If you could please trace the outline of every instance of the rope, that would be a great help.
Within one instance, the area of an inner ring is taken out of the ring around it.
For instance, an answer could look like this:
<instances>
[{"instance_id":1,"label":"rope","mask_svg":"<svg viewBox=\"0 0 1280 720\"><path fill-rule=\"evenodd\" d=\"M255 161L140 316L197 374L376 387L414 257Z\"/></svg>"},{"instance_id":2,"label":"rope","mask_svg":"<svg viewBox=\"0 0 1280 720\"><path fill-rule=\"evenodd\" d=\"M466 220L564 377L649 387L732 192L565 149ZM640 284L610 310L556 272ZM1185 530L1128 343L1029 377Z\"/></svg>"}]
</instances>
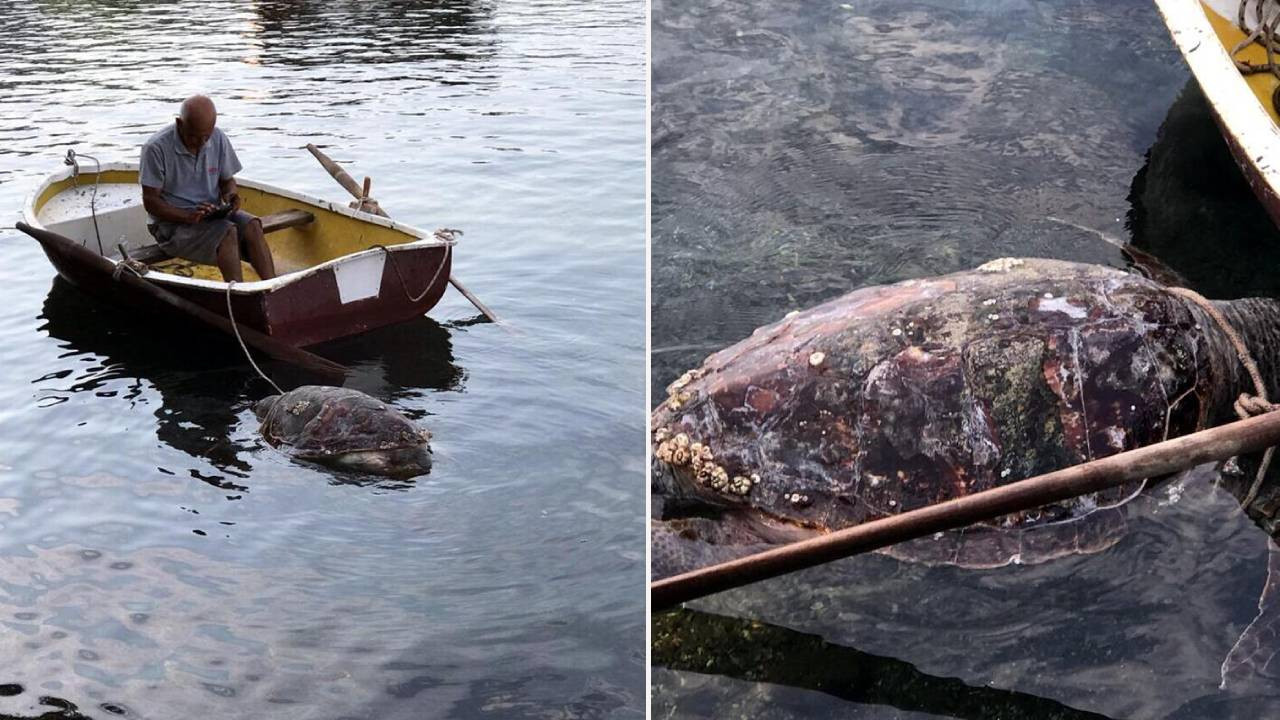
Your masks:
<instances>
[{"instance_id":1,"label":"rope","mask_svg":"<svg viewBox=\"0 0 1280 720\"><path fill-rule=\"evenodd\" d=\"M249 363L258 374L263 379L275 389L277 393L283 395L284 391L269 378L259 367L253 359L238 330L238 326L235 321L231 301L231 291L236 281L231 281L227 283L226 296L226 304L228 312L228 316L235 336Z\"/></svg>"},{"instance_id":2,"label":"rope","mask_svg":"<svg viewBox=\"0 0 1280 720\"><path fill-rule=\"evenodd\" d=\"M452 245L457 235L463 234L461 230L449 228L436 229L434 234L437 239L446 242L444 256L434 275L421 292L415 296L409 291L405 278L400 269L394 256L386 246L379 244L371 246L383 250L400 282L402 289L410 303L417 303L426 295L435 284L448 261Z\"/></svg>"},{"instance_id":3,"label":"rope","mask_svg":"<svg viewBox=\"0 0 1280 720\"><path fill-rule=\"evenodd\" d=\"M112 273L113 280L119 281L121 274L126 270L141 279L149 270L147 266L139 261L131 259L125 259L118 262Z\"/></svg>"},{"instance_id":4,"label":"rope","mask_svg":"<svg viewBox=\"0 0 1280 720\"><path fill-rule=\"evenodd\" d=\"M1233 404L1233 409L1241 420L1280 409L1280 405L1270 403L1261 374L1247 347L1240 336L1213 303L1189 288L1171 287L1169 291L1194 302L1209 315L1225 334L1254 384L1255 396L1241 393ZM1259 492L1275 448L1270 446L1264 453L1261 464L1253 482L1242 503L1245 507L1253 503Z\"/></svg>"},{"instance_id":5,"label":"rope","mask_svg":"<svg viewBox=\"0 0 1280 720\"><path fill-rule=\"evenodd\" d=\"M1280 82L1280 66L1276 62L1275 52L1280 51L1280 43L1277 43L1277 30L1280 26L1280 7L1276 8L1275 14L1269 19L1265 18L1264 6L1267 0L1256 0L1254 17L1255 25L1251 32L1246 21L1246 10L1250 0L1241 0L1238 9L1236 21L1239 28L1247 36L1229 52L1239 71L1246 75L1269 72ZM1254 43L1260 43L1265 48L1267 61L1265 65L1254 65L1250 61L1235 59L1235 55ZM1276 111L1280 113L1280 84L1272 94L1272 103Z\"/></svg>"},{"instance_id":6,"label":"rope","mask_svg":"<svg viewBox=\"0 0 1280 720\"><path fill-rule=\"evenodd\" d=\"M402 289L412 304L420 301L435 284L448 261L452 245L457 235L462 235L462 230L442 228L435 231L434 236L445 243L444 257L436 272L421 293L415 296L408 290L407 283L397 264L394 256L388 248L382 245L373 245L385 253L400 282ZM261 370L252 357L239 332L234 316L231 300L232 287L236 284L233 280L227 283L226 296L226 306L234 334L245 356L258 375L275 389L282 396L285 392L277 385ZM121 262L116 271L120 272L123 266L136 273L135 269Z\"/></svg>"}]
</instances>

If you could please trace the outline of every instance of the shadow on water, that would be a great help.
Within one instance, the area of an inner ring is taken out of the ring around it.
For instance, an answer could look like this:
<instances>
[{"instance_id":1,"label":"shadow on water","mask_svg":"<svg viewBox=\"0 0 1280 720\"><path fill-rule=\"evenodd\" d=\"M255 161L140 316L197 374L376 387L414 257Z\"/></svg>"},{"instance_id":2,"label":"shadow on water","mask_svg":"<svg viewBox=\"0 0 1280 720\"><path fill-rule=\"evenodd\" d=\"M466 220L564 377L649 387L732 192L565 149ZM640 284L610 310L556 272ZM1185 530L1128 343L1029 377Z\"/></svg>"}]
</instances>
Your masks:
<instances>
[{"instance_id":1,"label":"shadow on water","mask_svg":"<svg viewBox=\"0 0 1280 720\"><path fill-rule=\"evenodd\" d=\"M1106 720L1106 716L1074 709L1055 701L1020 692L968 685L959 679L936 677L920 671L909 663L830 643L821 637L754 620L747 620L687 609L682 609L653 616L653 664L675 670L722 675L743 680L788 686L821 692L846 701L889 706L902 710L956 718L981 718L1067 720Z\"/></svg>"},{"instance_id":2,"label":"shadow on water","mask_svg":"<svg viewBox=\"0 0 1280 720\"><path fill-rule=\"evenodd\" d=\"M1280 267L1280 233L1250 188L1220 132L1200 88L1190 79L1168 112L1147 155L1147 162L1133 179L1129 195L1130 207L1127 223L1133 245L1152 254L1184 276L1192 287L1209 297L1222 299L1255 296L1280 296L1280 276L1258 269Z\"/></svg>"},{"instance_id":3,"label":"shadow on water","mask_svg":"<svg viewBox=\"0 0 1280 720\"><path fill-rule=\"evenodd\" d=\"M261 447L254 432L252 442L237 438L236 429L251 403L275 392L248 368L237 345L179 316L149 313L94 299L59 277L53 283L42 309L40 330L61 343L65 365L31 381L44 392L43 403L63 402L80 393L115 396L129 403L140 402L149 387L159 394L156 434L160 441L193 457L206 460L227 475L246 481L252 468L246 455ZM462 391L467 373L454 363L450 331L426 316L317 346L311 349L352 369L343 384L393 405L420 396L422 391ZM284 389L317 382L314 376L301 369L256 358L267 374ZM334 483L407 488L406 482L330 471ZM193 477L228 491L246 490L241 482L192 470ZM411 419L420 420L426 413L402 406L398 408ZM109 389L122 381L128 384L128 392Z\"/></svg>"}]
</instances>

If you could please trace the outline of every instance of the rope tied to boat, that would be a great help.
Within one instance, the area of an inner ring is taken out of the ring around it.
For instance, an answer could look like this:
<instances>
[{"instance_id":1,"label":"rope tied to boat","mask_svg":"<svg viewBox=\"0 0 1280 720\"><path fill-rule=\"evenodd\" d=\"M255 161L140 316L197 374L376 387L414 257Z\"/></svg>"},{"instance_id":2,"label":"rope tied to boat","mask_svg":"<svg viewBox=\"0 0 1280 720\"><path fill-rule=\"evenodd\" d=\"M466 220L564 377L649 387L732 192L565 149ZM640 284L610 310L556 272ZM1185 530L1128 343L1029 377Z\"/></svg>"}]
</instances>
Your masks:
<instances>
[{"instance_id":1,"label":"rope tied to boat","mask_svg":"<svg viewBox=\"0 0 1280 720\"><path fill-rule=\"evenodd\" d=\"M448 263L452 246L458 236L464 234L462 230L451 228L440 228L434 231L434 237L444 243L444 255L435 273L420 293L415 296L407 287L407 282L398 265L393 253L385 245L377 244L371 246L383 251L399 280L402 289L410 303L416 303L423 299L435 284L444 268Z\"/></svg>"},{"instance_id":2,"label":"rope tied to boat","mask_svg":"<svg viewBox=\"0 0 1280 720\"><path fill-rule=\"evenodd\" d=\"M128 271L140 279L149 272L150 268L145 264L137 260L127 258L117 262L115 268L112 273L112 280L119 281L122 273Z\"/></svg>"},{"instance_id":3,"label":"rope tied to boat","mask_svg":"<svg viewBox=\"0 0 1280 720\"><path fill-rule=\"evenodd\" d=\"M1237 357L1248 374L1254 386L1255 394L1241 393L1233 403L1233 409L1241 420L1267 413L1280 409L1280 405L1272 404L1269 400L1265 384L1256 363L1240 335L1213 303L1198 293L1188 288L1180 287L1170 287L1169 291L1192 301L1208 314L1224 333L1235 350ZM1242 502L1247 507L1256 499L1274 452L1275 447L1268 447L1265 451L1254 481Z\"/></svg>"},{"instance_id":4,"label":"rope tied to boat","mask_svg":"<svg viewBox=\"0 0 1280 720\"><path fill-rule=\"evenodd\" d=\"M252 357L240 334L233 312L231 299L232 289L236 281L228 281L226 291L226 303L228 318L231 324L235 336L245 356L250 364L257 373L263 379L275 389L277 393L283 395L284 391L275 383L261 370Z\"/></svg>"}]
</instances>

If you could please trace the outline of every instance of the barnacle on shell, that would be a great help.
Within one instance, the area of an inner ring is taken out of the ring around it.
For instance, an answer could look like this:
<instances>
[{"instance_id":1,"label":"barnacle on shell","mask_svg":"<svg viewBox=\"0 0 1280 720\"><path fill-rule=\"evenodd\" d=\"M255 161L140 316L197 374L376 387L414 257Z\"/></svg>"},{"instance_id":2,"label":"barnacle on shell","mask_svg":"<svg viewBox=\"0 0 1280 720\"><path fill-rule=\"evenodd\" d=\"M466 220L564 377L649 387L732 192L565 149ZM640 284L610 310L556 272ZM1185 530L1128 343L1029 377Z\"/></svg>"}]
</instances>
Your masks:
<instances>
[{"instance_id":1,"label":"barnacle on shell","mask_svg":"<svg viewBox=\"0 0 1280 720\"><path fill-rule=\"evenodd\" d=\"M673 394L685 386L694 379L691 372L686 372L670 384L667 389L669 394Z\"/></svg>"},{"instance_id":2,"label":"barnacle on shell","mask_svg":"<svg viewBox=\"0 0 1280 720\"><path fill-rule=\"evenodd\" d=\"M654 434L655 440L660 439L654 451L656 459L674 467L689 467L695 479L698 483L720 492L741 495L747 495L753 486L761 481L758 474L736 475L731 478L726 468L714 462L714 455L709 445L694 440L685 433L678 433L673 436L664 429L657 429Z\"/></svg>"},{"instance_id":3,"label":"barnacle on shell","mask_svg":"<svg viewBox=\"0 0 1280 720\"><path fill-rule=\"evenodd\" d=\"M1024 265L1025 261L1019 258L1010 258L1006 257L996 259L979 266L976 271L987 273L995 273L1006 272L1014 268Z\"/></svg>"},{"instance_id":4,"label":"barnacle on shell","mask_svg":"<svg viewBox=\"0 0 1280 720\"><path fill-rule=\"evenodd\" d=\"M727 472L722 466L714 466L712 473L712 485L717 489L723 489L729 483L729 477Z\"/></svg>"},{"instance_id":5,"label":"barnacle on shell","mask_svg":"<svg viewBox=\"0 0 1280 720\"><path fill-rule=\"evenodd\" d=\"M669 408L673 410L678 410L686 403L693 398L693 393L683 390L689 383L703 376L706 372L700 369L694 369L686 372L666 387L668 395L666 402Z\"/></svg>"},{"instance_id":6,"label":"barnacle on shell","mask_svg":"<svg viewBox=\"0 0 1280 720\"><path fill-rule=\"evenodd\" d=\"M688 464L690 461L690 455L688 447L683 447L677 445L672 454L671 464L681 466Z\"/></svg>"},{"instance_id":7,"label":"barnacle on shell","mask_svg":"<svg viewBox=\"0 0 1280 720\"><path fill-rule=\"evenodd\" d=\"M702 446L696 456L700 462L709 463L714 459L713 454L708 446Z\"/></svg>"}]
</instances>

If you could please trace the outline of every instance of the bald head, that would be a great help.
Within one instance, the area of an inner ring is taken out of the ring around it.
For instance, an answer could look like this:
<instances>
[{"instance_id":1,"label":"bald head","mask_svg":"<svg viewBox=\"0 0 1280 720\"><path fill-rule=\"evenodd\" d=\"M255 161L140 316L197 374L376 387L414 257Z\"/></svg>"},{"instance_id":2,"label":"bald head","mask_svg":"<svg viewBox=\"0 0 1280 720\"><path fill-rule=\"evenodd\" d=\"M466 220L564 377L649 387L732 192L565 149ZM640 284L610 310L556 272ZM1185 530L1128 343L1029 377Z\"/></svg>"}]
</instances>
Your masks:
<instances>
[{"instance_id":1,"label":"bald head","mask_svg":"<svg viewBox=\"0 0 1280 720\"><path fill-rule=\"evenodd\" d=\"M195 95L188 98L182 103L177 121L177 128L182 141L191 152L198 152L211 136L216 125L217 115L215 107L211 99L203 95Z\"/></svg>"},{"instance_id":2,"label":"bald head","mask_svg":"<svg viewBox=\"0 0 1280 720\"><path fill-rule=\"evenodd\" d=\"M216 122L216 109L211 99L204 95L194 95L184 100L180 108L179 118L188 123L199 123L206 122L212 125Z\"/></svg>"}]
</instances>

